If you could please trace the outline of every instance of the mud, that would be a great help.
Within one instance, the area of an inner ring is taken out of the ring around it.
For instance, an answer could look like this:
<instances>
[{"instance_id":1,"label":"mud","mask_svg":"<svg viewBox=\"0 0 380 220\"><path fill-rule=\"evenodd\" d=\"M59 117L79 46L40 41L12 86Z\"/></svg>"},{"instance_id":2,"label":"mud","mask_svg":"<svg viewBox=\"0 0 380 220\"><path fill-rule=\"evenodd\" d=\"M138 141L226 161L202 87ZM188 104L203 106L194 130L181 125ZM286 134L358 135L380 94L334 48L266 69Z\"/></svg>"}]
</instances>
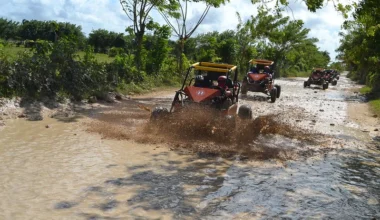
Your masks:
<instances>
[{"instance_id":1,"label":"mud","mask_svg":"<svg viewBox=\"0 0 380 220\"><path fill-rule=\"evenodd\" d=\"M322 150L324 142L327 143L327 136L310 130L304 130L288 124L283 120L282 115L276 114L271 114L257 117L252 120L241 120L237 117L234 121L221 119L214 116L218 113L205 109L199 109L189 108L180 113L175 113L157 120L150 120L150 113L149 108L146 104L142 105L136 101L130 101L117 107L118 111L114 109L96 114L90 122L86 123L87 131L98 133L104 138L108 139L127 140L132 140L138 143L157 144L157 143L169 145L170 149L183 149L192 151L193 153L227 157L239 156L244 158L265 159L293 159L301 155L306 156L310 156L319 151L311 150L311 145ZM286 140L283 144L293 145L293 147L287 148L281 145L275 145L269 146L267 143L274 139L281 139Z\"/></svg>"},{"instance_id":2,"label":"mud","mask_svg":"<svg viewBox=\"0 0 380 220\"><path fill-rule=\"evenodd\" d=\"M275 103L271 103L261 94L248 93L247 97L241 97L241 103L252 105L255 118L251 121L237 122L236 127L230 126L229 122L219 122L230 130L221 130L207 119L211 117L205 112L181 115L157 124L148 123L149 109L157 105L168 107L175 92L165 92L151 96L147 95L109 104L94 104L71 115L51 118L47 117L40 121L29 121L22 118L7 121L0 133L0 177L0 219L281 219L285 218L352 219L380 219L380 156L380 149L376 131L364 132L365 120L355 120L350 106L361 105L363 101L352 88L356 86L343 76L336 86L324 91L316 87L304 89L302 78L277 80L282 87L282 97ZM379 126L374 121L370 126Z\"/></svg>"}]
</instances>

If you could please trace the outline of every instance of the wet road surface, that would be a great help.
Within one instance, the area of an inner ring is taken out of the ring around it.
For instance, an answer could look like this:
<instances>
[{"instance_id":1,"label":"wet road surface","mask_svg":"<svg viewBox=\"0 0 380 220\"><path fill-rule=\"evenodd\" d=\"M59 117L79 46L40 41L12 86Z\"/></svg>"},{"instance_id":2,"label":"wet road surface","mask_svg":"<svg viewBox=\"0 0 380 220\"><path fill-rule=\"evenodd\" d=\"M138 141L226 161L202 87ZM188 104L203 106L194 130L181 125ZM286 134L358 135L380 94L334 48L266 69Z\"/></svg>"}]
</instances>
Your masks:
<instances>
[{"instance_id":1,"label":"wet road surface","mask_svg":"<svg viewBox=\"0 0 380 220\"><path fill-rule=\"evenodd\" d=\"M241 157L223 157L193 152L183 148L173 149L169 144L136 142L127 129L121 140L103 139L100 134L87 132L82 126L88 117L67 122L50 119L39 122L31 122L20 119L12 121L0 132L0 199L0 219L284 219L380 219L380 143L376 141L377 131L363 132L361 125L352 121L347 113L349 106L361 101L360 97L350 89L356 86L342 76L336 86L324 91L317 88L303 88L303 78L277 80L282 87L282 96L274 103L269 103L263 95L250 93L240 101L253 106L255 116L274 114L279 114L278 120L301 129L326 135L327 146L307 146L301 141L275 134L260 136L255 142L266 147L290 149L292 154L296 151L309 151L314 153L301 155L288 160L282 158L248 159ZM140 109L128 102L118 108L133 115L133 120L115 113L99 112L91 113L90 117L104 114L100 118L119 125L117 130L114 126L102 127L116 137L127 127L133 127L146 118ZM139 97L134 100L145 105L169 105L173 94L164 95L157 97Z\"/></svg>"}]
</instances>

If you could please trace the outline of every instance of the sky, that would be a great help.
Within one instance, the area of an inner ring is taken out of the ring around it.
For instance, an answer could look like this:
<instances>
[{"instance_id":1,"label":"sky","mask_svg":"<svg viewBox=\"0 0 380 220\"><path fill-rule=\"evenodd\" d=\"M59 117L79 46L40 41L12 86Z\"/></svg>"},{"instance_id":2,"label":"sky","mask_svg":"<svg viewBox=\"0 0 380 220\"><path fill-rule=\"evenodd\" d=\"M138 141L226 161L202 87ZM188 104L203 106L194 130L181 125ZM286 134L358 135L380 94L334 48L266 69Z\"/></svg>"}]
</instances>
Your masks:
<instances>
[{"instance_id":1,"label":"sky","mask_svg":"<svg viewBox=\"0 0 380 220\"><path fill-rule=\"evenodd\" d=\"M83 31L87 36L91 31L101 28L117 32L125 32L126 27L132 24L125 14L118 0L0 0L0 17L20 21L24 19L51 20L74 23L81 26ZM325 4L323 8L314 13L308 11L304 2L300 0L290 0L289 9L283 14L293 19L299 19L304 21L305 27L310 29L309 37L314 37L319 39L317 46L322 50L328 51L332 60L335 60L336 53L335 50L339 45L339 33L344 19L342 15L335 11L332 2ZM257 5L253 5L250 0L230 0L230 2L218 8L211 8L203 23L200 25L195 34L217 30L219 31L234 30L238 22L236 12L239 12L243 20L247 19L252 15L257 15ZM189 6L189 21L195 21L203 11L205 6L198 3ZM162 24L166 23L158 12L153 11L152 16L154 20ZM340 0L341 3L348 4L350 0Z\"/></svg>"}]
</instances>

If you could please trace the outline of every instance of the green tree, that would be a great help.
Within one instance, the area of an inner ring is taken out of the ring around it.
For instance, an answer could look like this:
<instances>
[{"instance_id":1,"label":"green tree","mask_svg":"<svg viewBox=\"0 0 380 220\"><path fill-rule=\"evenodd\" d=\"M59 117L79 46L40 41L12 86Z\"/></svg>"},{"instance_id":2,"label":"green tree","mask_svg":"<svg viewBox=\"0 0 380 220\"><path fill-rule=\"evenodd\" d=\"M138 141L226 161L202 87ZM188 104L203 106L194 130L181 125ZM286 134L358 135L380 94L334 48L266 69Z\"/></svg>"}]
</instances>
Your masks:
<instances>
[{"instance_id":1,"label":"green tree","mask_svg":"<svg viewBox=\"0 0 380 220\"><path fill-rule=\"evenodd\" d=\"M356 9L353 15L354 21L346 21L343 27L346 33L341 32L341 42L340 46L337 50L339 53L338 57L346 64L351 72L350 74L352 78L373 88L375 91L380 90L380 47L379 43L380 35L380 27L379 23L380 19L380 7L377 1L373 0L363 0L358 4L356 5Z\"/></svg>"},{"instance_id":2,"label":"green tree","mask_svg":"<svg viewBox=\"0 0 380 220\"><path fill-rule=\"evenodd\" d=\"M241 18L239 13L237 13L238 20L239 22L236 28L237 52L237 57L238 57L237 61L240 72L244 74L248 71L248 64L250 59L255 58L253 57L257 55L257 52L256 47L252 46L256 43L257 43L258 37L256 33L260 33L260 31L256 29L257 19L251 15L251 19L249 19L245 22L243 22Z\"/></svg>"},{"instance_id":3,"label":"green tree","mask_svg":"<svg viewBox=\"0 0 380 220\"><path fill-rule=\"evenodd\" d=\"M88 43L95 48L95 52L102 53L107 53L107 51L110 47L110 36L109 31L108 31L104 29L97 29L99 30L94 30L89 34Z\"/></svg>"},{"instance_id":4,"label":"green tree","mask_svg":"<svg viewBox=\"0 0 380 220\"><path fill-rule=\"evenodd\" d=\"M127 31L131 34L135 36L136 49L135 52L135 60L138 71L139 71L143 68L142 60L143 44L144 36L149 24L153 24L153 19L149 15L151 11L152 11L154 7L161 7L169 9L173 9L173 0L120 0L120 3L124 11L127 16L134 24L127 28Z\"/></svg>"},{"instance_id":5,"label":"green tree","mask_svg":"<svg viewBox=\"0 0 380 220\"><path fill-rule=\"evenodd\" d=\"M149 36L149 40L147 40L147 43L146 48L148 52L146 68L148 74L157 75L158 75L161 69L164 62L168 57L169 53L171 49L168 45L168 41L171 33L171 30L169 26L163 25L165 26L157 26L154 31L153 35Z\"/></svg>"},{"instance_id":6,"label":"green tree","mask_svg":"<svg viewBox=\"0 0 380 220\"><path fill-rule=\"evenodd\" d=\"M302 0L301 3L304 3L307 7L310 12L315 12L319 9L320 9L325 5L328 3L332 3L337 11L339 11L346 17L348 17L348 12L352 9L352 5L348 4L344 5L339 1L341 0ZM252 0L250 1L254 4L260 4L262 8L263 7L269 8L266 6L270 3L275 2L275 4L274 8L275 8L277 12L279 12L285 8L289 7L289 2L290 4L291 0L266 0L268 1L260 0Z\"/></svg>"},{"instance_id":7,"label":"green tree","mask_svg":"<svg viewBox=\"0 0 380 220\"><path fill-rule=\"evenodd\" d=\"M23 40L31 40L35 41L39 39L54 42L63 37L69 38L77 42L83 43L85 38L84 34L83 34L81 26L77 26L77 25L66 22L47 21L29 20L24 19L19 26L18 31L18 37Z\"/></svg>"},{"instance_id":8,"label":"green tree","mask_svg":"<svg viewBox=\"0 0 380 220\"><path fill-rule=\"evenodd\" d=\"M89 34L88 43L90 45L94 47L95 48L95 52L105 53L109 52L108 51L111 47L122 48L124 49L127 45L126 38L125 40L124 34L110 31L103 29L97 29L99 30L94 30Z\"/></svg>"},{"instance_id":9,"label":"green tree","mask_svg":"<svg viewBox=\"0 0 380 220\"><path fill-rule=\"evenodd\" d=\"M17 38L17 34L19 26L19 22L17 22L3 18L0 18L0 38L8 40L13 38L13 39Z\"/></svg>"},{"instance_id":10,"label":"green tree","mask_svg":"<svg viewBox=\"0 0 380 220\"><path fill-rule=\"evenodd\" d=\"M178 38L178 45L179 49L178 60L178 68L181 76L183 73L183 55L187 39L189 39L203 21L212 7L218 7L226 2L229 2L229 0L174 0L171 7L158 7L159 11L167 23L172 29ZM188 14L188 5L191 3L202 3L207 4L203 12L196 23L191 27L189 27ZM176 26L173 21L170 21L170 18L174 18L177 24Z\"/></svg>"},{"instance_id":11,"label":"green tree","mask_svg":"<svg viewBox=\"0 0 380 220\"><path fill-rule=\"evenodd\" d=\"M217 54L218 54L222 63L227 63L232 64L236 63L237 57L237 47L238 43L235 37L236 35L234 31L232 30L228 30L219 34L217 38L218 44L217 50Z\"/></svg>"}]
</instances>

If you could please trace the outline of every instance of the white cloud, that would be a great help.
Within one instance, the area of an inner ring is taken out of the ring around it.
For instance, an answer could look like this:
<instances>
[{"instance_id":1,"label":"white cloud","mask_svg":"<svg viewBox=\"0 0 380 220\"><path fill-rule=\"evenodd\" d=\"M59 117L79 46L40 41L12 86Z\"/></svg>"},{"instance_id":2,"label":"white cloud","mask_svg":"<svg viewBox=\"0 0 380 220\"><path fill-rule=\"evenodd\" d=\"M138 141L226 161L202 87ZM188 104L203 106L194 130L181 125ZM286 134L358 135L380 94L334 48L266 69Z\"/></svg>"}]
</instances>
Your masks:
<instances>
[{"instance_id":1,"label":"white cloud","mask_svg":"<svg viewBox=\"0 0 380 220\"><path fill-rule=\"evenodd\" d=\"M331 59L334 60L337 54L335 50L339 45L339 33L341 26L344 21L343 17L340 13L335 10L334 5L330 2L321 9L314 13L308 11L305 5L297 5L297 8L293 10L292 14L290 9L285 14L290 17L295 19L299 19L304 21L305 27L310 29L309 36L319 39L317 45L321 50L325 50L329 52ZM290 4L290 8L295 5Z\"/></svg>"},{"instance_id":2,"label":"white cloud","mask_svg":"<svg viewBox=\"0 0 380 220\"><path fill-rule=\"evenodd\" d=\"M0 0L1 9L0 16L14 20L20 21L24 19L53 20L70 22L82 26L83 30L87 35L94 29L102 28L118 32L124 32L125 28L131 23L123 11L118 0ZM283 14L290 16L291 18L303 20L307 28L311 29L309 36L318 38L320 41L317 45L323 50L327 50L332 58L335 59L335 49L339 44L339 33L341 25L344 20L342 16L337 12L331 2L323 8L315 13L309 12L303 2L299 1L290 4L291 10ZM257 6L251 4L251 0L234 0L229 3L219 8L212 8L203 23L198 29L195 34L217 30L222 31L230 29L235 29L238 22L236 12L239 12L243 20L257 14ZM201 4L189 4L188 20L190 20L193 26L203 11L205 6ZM158 12L153 12L152 17L163 25L164 21ZM346 4L350 3L354 0L340 0L341 3Z\"/></svg>"}]
</instances>

